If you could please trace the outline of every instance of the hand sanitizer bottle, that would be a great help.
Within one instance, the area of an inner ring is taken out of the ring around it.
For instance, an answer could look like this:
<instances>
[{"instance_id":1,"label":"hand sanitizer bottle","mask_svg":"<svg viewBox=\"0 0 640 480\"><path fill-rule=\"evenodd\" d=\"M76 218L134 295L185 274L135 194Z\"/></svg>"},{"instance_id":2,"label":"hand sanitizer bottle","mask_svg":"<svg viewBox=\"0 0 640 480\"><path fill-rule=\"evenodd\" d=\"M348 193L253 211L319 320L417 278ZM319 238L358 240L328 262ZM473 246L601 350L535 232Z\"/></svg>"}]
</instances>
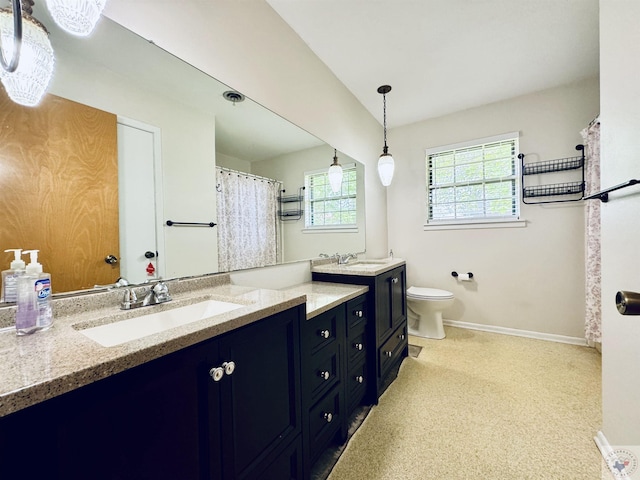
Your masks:
<instances>
[{"instance_id":1,"label":"hand sanitizer bottle","mask_svg":"<svg viewBox=\"0 0 640 480\"><path fill-rule=\"evenodd\" d=\"M51 276L47 273L43 273L42 265L38 262L37 258L38 250L29 250L22 253L30 253L30 262L26 267L26 272L24 276L20 277L18 284L18 298L16 324L16 328L19 335L31 333L37 330L44 330L52 326L53 320L51 301Z\"/></svg>"},{"instance_id":2,"label":"hand sanitizer bottle","mask_svg":"<svg viewBox=\"0 0 640 480\"><path fill-rule=\"evenodd\" d=\"M12 261L8 270L2 271L2 287L0 295L0 302L17 302L17 286L18 278L25 274L25 263L21 257L22 249L8 249L4 252L14 252L14 260Z\"/></svg>"}]
</instances>

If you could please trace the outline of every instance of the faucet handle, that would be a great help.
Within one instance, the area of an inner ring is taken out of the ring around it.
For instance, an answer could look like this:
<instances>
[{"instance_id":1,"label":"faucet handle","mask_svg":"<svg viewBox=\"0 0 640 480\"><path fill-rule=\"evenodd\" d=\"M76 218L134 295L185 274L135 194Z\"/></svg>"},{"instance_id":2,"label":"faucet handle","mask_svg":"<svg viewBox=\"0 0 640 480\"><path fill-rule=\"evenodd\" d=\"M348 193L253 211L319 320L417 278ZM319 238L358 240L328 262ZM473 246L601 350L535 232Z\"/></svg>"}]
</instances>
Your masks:
<instances>
[{"instance_id":1,"label":"faucet handle","mask_svg":"<svg viewBox=\"0 0 640 480\"><path fill-rule=\"evenodd\" d=\"M164 281L160 281L152 288L158 302L166 302L171 300L171 296L170 296L168 287Z\"/></svg>"},{"instance_id":2,"label":"faucet handle","mask_svg":"<svg viewBox=\"0 0 640 480\"><path fill-rule=\"evenodd\" d=\"M127 310L132 308L132 304L136 304L138 301L137 296L134 290L130 288L126 288L123 293L123 296L121 304L121 309Z\"/></svg>"}]
</instances>

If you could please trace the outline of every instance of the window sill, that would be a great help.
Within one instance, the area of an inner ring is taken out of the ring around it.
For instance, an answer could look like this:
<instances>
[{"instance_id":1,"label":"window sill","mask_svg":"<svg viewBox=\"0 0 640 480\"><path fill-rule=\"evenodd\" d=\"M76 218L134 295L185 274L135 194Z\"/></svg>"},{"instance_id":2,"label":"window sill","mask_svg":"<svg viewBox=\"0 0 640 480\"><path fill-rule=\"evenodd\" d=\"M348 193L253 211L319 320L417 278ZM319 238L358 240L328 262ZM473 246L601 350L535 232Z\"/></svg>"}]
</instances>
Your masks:
<instances>
[{"instance_id":1,"label":"window sill","mask_svg":"<svg viewBox=\"0 0 640 480\"><path fill-rule=\"evenodd\" d=\"M339 226L333 226L331 227L324 227L306 228L302 230L302 233L307 234L316 234L339 233L358 233L359 230L358 227L352 226L347 226L343 227Z\"/></svg>"},{"instance_id":2,"label":"window sill","mask_svg":"<svg viewBox=\"0 0 640 480\"><path fill-rule=\"evenodd\" d=\"M436 230L446 230L469 229L482 229L505 228L521 228L526 227L526 220L504 220L500 221L480 221L470 222L432 223L423 225L423 231Z\"/></svg>"}]
</instances>

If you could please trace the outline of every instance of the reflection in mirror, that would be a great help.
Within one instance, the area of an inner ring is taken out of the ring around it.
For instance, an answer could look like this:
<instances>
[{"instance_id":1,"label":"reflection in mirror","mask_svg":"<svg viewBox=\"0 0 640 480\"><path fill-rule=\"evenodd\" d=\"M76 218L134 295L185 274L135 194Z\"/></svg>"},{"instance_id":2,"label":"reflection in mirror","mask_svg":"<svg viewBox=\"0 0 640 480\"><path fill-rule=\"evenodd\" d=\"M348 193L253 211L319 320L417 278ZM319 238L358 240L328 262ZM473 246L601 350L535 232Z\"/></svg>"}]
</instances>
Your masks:
<instances>
[{"instance_id":1,"label":"reflection in mirror","mask_svg":"<svg viewBox=\"0 0 640 480\"><path fill-rule=\"evenodd\" d=\"M48 28L56 58L56 67L48 95L42 105L28 112L29 119L16 126L13 114L1 114L2 129L15 131L10 150L0 151L0 185L2 193L26 185L9 203L0 196L0 203L9 221L4 224L0 248L40 248L45 270L51 272L54 292L90 289L97 285L113 284L124 273L135 283L159 277L173 278L218 272L217 228L168 227L165 222L225 222L216 214L215 164L281 181L287 192L303 186L305 172L329 167L334 151L318 139L252 101L228 102L222 95L231 89L106 18L102 18L91 38L79 39L59 31L44 7L35 6L34 13ZM279 222L282 262L315 257L321 252L364 251L364 224L359 224L358 233L306 233L304 217L295 222ZM27 223L38 215L44 219L45 231L70 246L70 253L60 255L61 247L14 228L17 218ZM17 152L29 160L31 182L17 175L24 169L6 160ZM146 224L151 234L148 243L131 247L129 238L140 236L131 226ZM128 159L137 147L147 151L145 163L131 169ZM21 200L37 189L40 205L22 205ZM364 192L359 186L358 222L364 222ZM106 224L100 219L108 205L119 216ZM3 253L0 267L6 270L12 255ZM146 184L144 198L128 197ZM81 185L94 197L84 197L87 192L72 190L72 185ZM50 153L54 145L61 149L54 162ZM105 236L115 238L109 246L99 244ZM84 271L77 280L66 282L78 270ZM69 205L79 207L79 213L68 214ZM76 246L79 238L94 249ZM118 258L118 264L108 263L109 254ZM68 271L57 271L61 263L71 267ZM343 157L341 163L353 161Z\"/></svg>"}]
</instances>

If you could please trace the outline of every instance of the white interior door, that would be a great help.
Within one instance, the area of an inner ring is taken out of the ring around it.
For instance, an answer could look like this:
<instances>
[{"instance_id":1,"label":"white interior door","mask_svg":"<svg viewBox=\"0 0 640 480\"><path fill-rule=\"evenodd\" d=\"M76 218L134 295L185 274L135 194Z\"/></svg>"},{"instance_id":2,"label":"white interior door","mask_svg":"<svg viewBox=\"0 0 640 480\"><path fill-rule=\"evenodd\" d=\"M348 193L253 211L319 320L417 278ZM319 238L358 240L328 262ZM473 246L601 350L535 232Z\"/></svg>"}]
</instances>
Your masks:
<instances>
[{"instance_id":1,"label":"white interior door","mask_svg":"<svg viewBox=\"0 0 640 480\"><path fill-rule=\"evenodd\" d=\"M160 129L133 120L118 118L118 160L120 251L120 274L131 283L140 283L162 277L164 270L164 239L162 235L162 180L160 146Z\"/></svg>"}]
</instances>

